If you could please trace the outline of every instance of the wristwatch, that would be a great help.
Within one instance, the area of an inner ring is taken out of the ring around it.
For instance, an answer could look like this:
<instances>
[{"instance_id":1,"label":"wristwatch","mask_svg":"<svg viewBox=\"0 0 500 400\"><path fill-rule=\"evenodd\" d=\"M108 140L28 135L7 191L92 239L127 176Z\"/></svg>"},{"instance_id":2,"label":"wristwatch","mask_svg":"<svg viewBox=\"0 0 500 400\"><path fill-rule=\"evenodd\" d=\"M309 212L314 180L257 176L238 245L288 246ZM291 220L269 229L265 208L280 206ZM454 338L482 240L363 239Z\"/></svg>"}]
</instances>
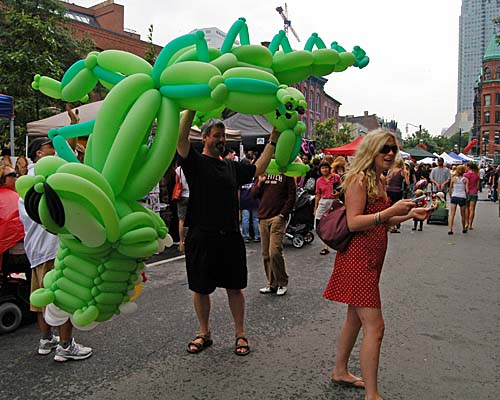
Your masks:
<instances>
[{"instance_id":1,"label":"wristwatch","mask_svg":"<svg viewBox=\"0 0 500 400\"><path fill-rule=\"evenodd\" d=\"M274 142L270 140L268 140L270 141L266 142L274 147L276 147L276 142Z\"/></svg>"}]
</instances>

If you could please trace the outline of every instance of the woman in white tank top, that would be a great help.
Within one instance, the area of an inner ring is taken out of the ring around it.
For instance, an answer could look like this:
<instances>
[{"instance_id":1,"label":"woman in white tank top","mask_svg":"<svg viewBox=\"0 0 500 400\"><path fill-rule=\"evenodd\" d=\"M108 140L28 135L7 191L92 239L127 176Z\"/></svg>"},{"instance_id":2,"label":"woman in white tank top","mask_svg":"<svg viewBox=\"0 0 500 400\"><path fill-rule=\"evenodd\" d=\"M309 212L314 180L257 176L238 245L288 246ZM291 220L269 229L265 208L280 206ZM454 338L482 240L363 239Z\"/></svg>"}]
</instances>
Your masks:
<instances>
[{"instance_id":1,"label":"woman in white tank top","mask_svg":"<svg viewBox=\"0 0 500 400\"><path fill-rule=\"evenodd\" d=\"M456 169L456 175L451 180L450 186L451 200L451 206L449 218L449 235L453 235L453 226L457 205L460 206L460 211L463 230L462 231L463 233L467 233L467 222L468 218L467 213L467 205L468 183L468 178L463 176L466 170L465 166L459 165Z\"/></svg>"}]
</instances>

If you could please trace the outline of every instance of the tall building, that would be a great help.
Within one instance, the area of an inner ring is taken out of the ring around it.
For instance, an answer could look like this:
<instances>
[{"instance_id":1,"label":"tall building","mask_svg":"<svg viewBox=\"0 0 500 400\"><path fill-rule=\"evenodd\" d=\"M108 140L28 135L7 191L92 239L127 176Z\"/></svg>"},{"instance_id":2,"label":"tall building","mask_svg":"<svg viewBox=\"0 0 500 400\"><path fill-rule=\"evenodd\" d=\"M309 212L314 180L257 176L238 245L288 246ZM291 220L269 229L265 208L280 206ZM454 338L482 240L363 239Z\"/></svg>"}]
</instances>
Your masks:
<instances>
[{"instance_id":1,"label":"tall building","mask_svg":"<svg viewBox=\"0 0 500 400\"><path fill-rule=\"evenodd\" d=\"M497 43L495 35L492 35L490 42L483 57L481 77L477 85L477 95L475 105L476 107L473 136L479 140L474 153L494 158L496 162L500 161L500 47Z\"/></svg>"},{"instance_id":2,"label":"tall building","mask_svg":"<svg viewBox=\"0 0 500 400\"><path fill-rule=\"evenodd\" d=\"M207 28L203 28L195 29L188 33L194 33L198 31L203 31L205 35L205 39L208 46L214 48L221 49L222 46L227 34L223 31L216 27L211 27ZM239 41L235 39L234 45L239 45Z\"/></svg>"},{"instance_id":3,"label":"tall building","mask_svg":"<svg viewBox=\"0 0 500 400\"><path fill-rule=\"evenodd\" d=\"M481 68L482 60L485 50L494 31L494 26L493 19L500 16L500 0L463 0L459 22L459 52L458 75L457 111L454 124L446 131L445 135L450 136L455 133L460 129L463 131L470 131L473 123L474 86L481 72Z\"/></svg>"}]
</instances>

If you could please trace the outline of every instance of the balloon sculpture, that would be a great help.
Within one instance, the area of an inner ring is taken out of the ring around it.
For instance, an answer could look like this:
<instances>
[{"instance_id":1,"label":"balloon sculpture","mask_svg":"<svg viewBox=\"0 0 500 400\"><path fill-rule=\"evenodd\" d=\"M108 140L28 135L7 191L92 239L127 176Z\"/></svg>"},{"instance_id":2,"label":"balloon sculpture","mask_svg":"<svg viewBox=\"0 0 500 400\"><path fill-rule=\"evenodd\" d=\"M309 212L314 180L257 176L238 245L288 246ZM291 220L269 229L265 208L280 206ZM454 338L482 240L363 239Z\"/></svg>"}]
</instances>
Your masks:
<instances>
[{"instance_id":1,"label":"balloon sculpture","mask_svg":"<svg viewBox=\"0 0 500 400\"><path fill-rule=\"evenodd\" d=\"M208 47L202 31L178 37L164 47L153 66L139 57L122 51L112 50L91 53L68 69L60 82L48 77L36 75L32 87L48 96L70 102L88 100L88 94L99 82L110 90L95 120L49 131L59 157L44 157L35 165L35 176L24 176L17 181L17 189L31 218L59 237L61 245L56 257L54 270L46 275L43 288L32 293L31 302L38 306L48 306L46 315L62 322L69 317L77 327L91 328L121 312L133 311L136 307L133 301L140 293L139 276L144 266L143 261L159 250L168 232L162 219L137 203L162 177L174 157L178 136L180 113L184 108L198 111L195 122L200 124L228 108L240 113L261 114L281 133L276 148L275 157L267 172L303 176L309 167L293 163L300 150L305 126L299 119L307 105L301 92L287 85L299 82L310 76L320 76L342 71L351 66L363 68L369 61L364 51L356 46L352 52L347 52L334 41L329 50L316 33L307 42L304 50L293 51L283 30L276 35L268 48L250 44L245 18L241 18L233 24L220 50ZM89 134L84 164L79 163L65 140ZM238 35L242 45L235 48L234 43ZM156 121L156 130L151 140L150 132Z\"/></svg>"}]
</instances>

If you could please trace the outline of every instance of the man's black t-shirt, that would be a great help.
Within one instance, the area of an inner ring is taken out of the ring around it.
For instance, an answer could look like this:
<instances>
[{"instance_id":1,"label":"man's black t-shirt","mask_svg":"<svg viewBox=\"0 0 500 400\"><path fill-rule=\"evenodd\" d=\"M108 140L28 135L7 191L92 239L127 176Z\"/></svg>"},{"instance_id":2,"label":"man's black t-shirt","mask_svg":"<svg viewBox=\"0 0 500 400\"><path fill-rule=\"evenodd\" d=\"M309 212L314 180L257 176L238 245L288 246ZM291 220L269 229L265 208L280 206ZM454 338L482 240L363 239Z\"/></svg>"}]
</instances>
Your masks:
<instances>
[{"instance_id":1,"label":"man's black t-shirt","mask_svg":"<svg viewBox=\"0 0 500 400\"><path fill-rule=\"evenodd\" d=\"M190 191L188 207L186 215L185 225L189 227L198 227L203 230L212 231L239 231L239 217L238 190L240 186L251 182L255 174L256 166L251 164L243 164L233 161L215 158L200 154L191 146L187 158L181 160L181 165L189 186Z\"/></svg>"}]
</instances>

